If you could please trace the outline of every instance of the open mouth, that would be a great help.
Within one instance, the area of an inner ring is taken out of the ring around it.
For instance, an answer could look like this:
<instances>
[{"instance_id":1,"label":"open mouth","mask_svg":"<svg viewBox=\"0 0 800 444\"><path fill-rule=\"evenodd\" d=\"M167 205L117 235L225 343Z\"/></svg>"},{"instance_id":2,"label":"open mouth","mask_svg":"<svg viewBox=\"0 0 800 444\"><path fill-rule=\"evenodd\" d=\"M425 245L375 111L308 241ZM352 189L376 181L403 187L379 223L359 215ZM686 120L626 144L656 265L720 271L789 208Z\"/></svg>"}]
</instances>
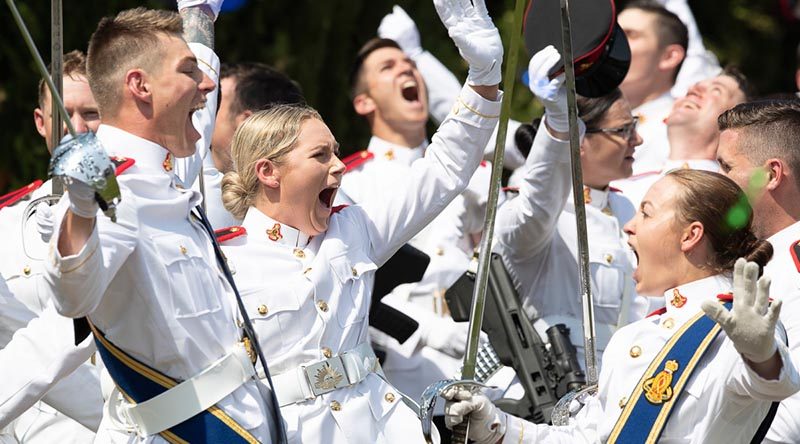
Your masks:
<instances>
[{"instance_id":1,"label":"open mouth","mask_svg":"<svg viewBox=\"0 0 800 444\"><path fill-rule=\"evenodd\" d=\"M406 101L413 102L419 101L419 88L417 82L413 80L408 80L401 85L401 93L403 97Z\"/></svg>"},{"instance_id":2,"label":"open mouth","mask_svg":"<svg viewBox=\"0 0 800 444\"><path fill-rule=\"evenodd\" d=\"M339 187L330 187L332 188L327 188L320 192L318 198L319 200L325 208L330 208L332 207L336 192Z\"/></svg>"},{"instance_id":3,"label":"open mouth","mask_svg":"<svg viewBox=\"0 0 800 444\"><path fill-rule=\"evenodd\" d=\"M191 114L204 108L205 108L205 101L201 101L190 109L190 114Z\"/></svg>"}]
</instances>

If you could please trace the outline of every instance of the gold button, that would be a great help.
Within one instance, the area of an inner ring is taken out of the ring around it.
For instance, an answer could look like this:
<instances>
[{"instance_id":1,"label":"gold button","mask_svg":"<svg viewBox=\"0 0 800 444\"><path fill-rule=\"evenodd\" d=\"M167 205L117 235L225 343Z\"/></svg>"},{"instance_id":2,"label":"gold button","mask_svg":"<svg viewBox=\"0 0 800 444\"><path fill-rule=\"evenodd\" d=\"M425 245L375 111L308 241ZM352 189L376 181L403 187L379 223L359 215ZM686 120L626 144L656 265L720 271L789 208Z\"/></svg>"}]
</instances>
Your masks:
<instances>
[{"instance_id":1,"label":"gold button","mask_svg":"<svg viewBox=\"0 0 800 444\"><path fill-rule=\"evenodd\" d=\"M356 269L354 268L351 269L352 275L353 277L357 277L358 275L358 273Z\"/></svg>"},{"instance_id":2,"label":"gold button","mask_svg":"<svg viewBox=\"0 0 800 444\"><path fill-rule=\"evenodd\" d=\"M610 264L613 260L613 256L610 254L605 254L604 258L606 262Z\"/></svg>"},{"instance_id":3,"label":"gold button","mask_svg":"<svg viewBox=\"0 0 800 444\"><path fill-rule=\"evenodd\" d=\"M340 411L341 409L341 404L337 401L333 400L330 405L331 410L334 411Z\"/></svg>"},{"instance_id":4,"label":"gold button","mask_svg":"<svg viewBox=\"0 0 800 444\"><path fill-rule=\"evenodd\" d=\"M324 347L320 350L322 350L322 353L325 358L331 358L333 354L331 349L327 347Z\"/></svg>"},{"instance_id":5,"label":"gold button","mask_svg":"<svg viewBox=\"0 0 800 444\"><path fill-rule=\"evenodd\" d=\"M444 249L440 247L436 249L436 255L441 256L445 255L444 254Z\"/></svg>"},{"instance_id":6,"label":"gold button","mask_svg":"<svg viewBox=\"0 0 800 444\"><path fill-rule=\"evenodd\" d=\"M664 320L662 324L664 328L671 329L674 327L674 319L670 318L668 318Z\"/></svg>"},{"instance_id":7,"label":"gold button","mask_svg":"<svg viewBox=\"0 0 800 444\"><path fill-rule=\"evenodd\" d=\"M27 276L31 274L31 267L26 265L23 270L23 273Z\"/></svg>"},{"instance_id":8,"label":"gold button","mask_svg":"<svg viewBox=\"0 0 800 444\"><path fill-rule=\"evenodd\" d=\"M181 254L187 254L188 249L184 246L182 245L179 247Z\"/></svg>"},{"instance_id":9,"label":"gold button","mask_svg":"<svg viewBox=\"0 0 800 444\"><path fill-rule=\"evenodd\" d=\"M395 396L393 393L389 392L388 394L387 392L384 398L387 402L391 403L395 401Z\"/></svg>"},{"instance_id":10,"label":"gold button","mask_svg":"<svg viewBox=\"0 0 800 444\"><path fill-rule=\"evenodd\" d=\"M305 254L303 250L302 249L296 248L293 252L296 257L300 259L301 259L305 258Z\"/></svg>"},{"instance_id":11,"label":"gold button","mask_svg":"<svg viewBox=\"0 0 800 444\"><path fill-rule=\"evenodd\" d=\"M640 356L642 351L640 347L635 345L630 349L629 353L631 357L636 358Z\"/></svg>"},{"instance_id":12,"label":"gold button","mask_svg":"<svg viewBox=\"0 0 800 444\"><path fill-rule=\"evenodd\" d=\"M627 397L625 397L623 396L619 401L618 405L619 405L620 408L624 408L626 406L627 402Z\"/></svg>"},{"instance_id":13,"label":"gold button","mask_svg":"<svg viewBox=\"0 0 800 444\"><path fill-rule=\"evenodd\" d=\"M267 306L262 304L262 305L259 306L257 310L260 315L266 315L268 312L268 308Z\"/></svg>"},{"instance_id":14,"label":"gold button","mask_svg":"<svg viewBox=\"0 0 800 444\"><path fill-rule=\"evenodd\" d=\"M317 305L320 311L325 312L327 312L329 309L328 305L325 301L321 300L319 300L318 302L317 300Z\"/></svg>"}]
</instances>

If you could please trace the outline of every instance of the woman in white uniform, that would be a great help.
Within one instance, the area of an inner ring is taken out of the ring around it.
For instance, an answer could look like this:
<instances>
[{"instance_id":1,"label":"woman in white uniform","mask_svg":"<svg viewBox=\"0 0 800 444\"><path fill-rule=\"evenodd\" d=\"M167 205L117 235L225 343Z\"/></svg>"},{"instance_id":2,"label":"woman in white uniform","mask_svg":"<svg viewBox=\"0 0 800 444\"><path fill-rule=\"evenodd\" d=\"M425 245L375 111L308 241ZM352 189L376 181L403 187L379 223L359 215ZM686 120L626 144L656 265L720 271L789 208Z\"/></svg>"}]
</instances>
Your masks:
<instances>
[{"instance_id":1,"label":"woman in white uniform","mask_svg":"<svg viewBox=\"0 0 800 444\"><path fill-rule=\"evenodd\" d=\"M504 437L507 442L613 442L750 443L772 403L786 398L800 389L800 379L776 326L781 304L778 299L769 304L769 278L758 279L761 267L773 256L770 243L757 239L751 230L752 211L742 191L729 179L716 173L692 170L674 170L651 187L634 219L624 227L640 262L634 276L638 290L644 294L662 294L667 307L618 331L609 343L599 381L599 390L566 426L557 427L528 423L500 412L482 395L471 396L466 390L455 390L447 396L461 400L447 405L447 425L458 424L463 416L471 412L470 436L478 443L495 443Z\"/></svg>"},{"instance_id":2,"label":"woman in white uniform","mask_svg":"<svg viewBox=\"0 0 800 444\"><path fill-rule=\"evenodd\" d=\"M497 122L502 94L498 90L502 46L498 33L481 2L462 11L446 6L439 12L445 25L459 28L450 32L459 47L470 46L462 53L475 73L461 91L458 101L462 106L443 122L422 159L417 161L406 182L398 183L377 199L366 199L358 205L332 207L345 167L338 157L338 143L317 112L307 107L281 106L252 115L238 128L231 146L236 173L227 173L223 181L223 204L236 217L244 220L242 226L227 231L223 247L267 360L290 442L359 443L393 443L422 442L421 428L415 411L405 405L402 395L384 380L367 337L369 307L375 271L464 190L480 162L483 150ZM458 13L469 14L469 22Z\"/></svg>"},{"instance_id":3,"label":"woman in white uniform","mask_svg":"<svg viewBox=\"0 0 800 444\"><path fill-rule=\"evenodd\" d=\"M581 326L581 293L579 289L575 210L571 189L566 94L562 76L551 81L546 74L561 59L558 51L548 46L530 60L531 89L545 106L545 116L536 133L525 165L517 170L511 180L519 187L519 195L508 201L499 209L496 222L497 243L494 251L501 254L521 297L524 308L540 335L546 339L546 329L561 322L571 330L570 339L577 349L579 361L583 362L583 340ZM630 201L608 187L612 180L631 176L634 148L643 142L636 131L636 122L627 101L616 88L606 96L594 99L579 98L578 107L582 133L581 152L587 224L592 292L595 311L598 358L616 328L647 314L645 300L636 297L631 278L634 259L627 248L622 227L635 213Z\"/></svg>"}]
</instances>

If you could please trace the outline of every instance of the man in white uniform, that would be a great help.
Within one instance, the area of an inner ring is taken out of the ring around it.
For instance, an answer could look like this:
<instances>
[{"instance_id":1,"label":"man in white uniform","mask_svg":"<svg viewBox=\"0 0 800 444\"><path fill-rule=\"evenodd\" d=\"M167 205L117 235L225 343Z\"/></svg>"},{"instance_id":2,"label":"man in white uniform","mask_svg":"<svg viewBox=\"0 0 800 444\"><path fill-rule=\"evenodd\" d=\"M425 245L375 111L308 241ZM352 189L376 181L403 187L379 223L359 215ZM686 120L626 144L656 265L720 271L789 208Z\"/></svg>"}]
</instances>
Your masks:
<instances>
[{"instance_id":1,"label":"man in white uniform","mask_svg":"<svg viewBox=\"0 0 800 444\"><path fill-rule=\"evenodd\" d=\"M205 97L216 85L198 66L198 60L183 40L181 18L175 13L138 8L101 21L90 42L88 63L89 81L103 117L96 137L112 155L135 158L136 164L118 178L122 198L115 223L98 213L93 189L77 181L70 183L67 196L55 211L55 226L45 278L60 313L72 317L88 317L108 357L115 356L128 373L159 381L161 398L173 407L152 408L153 395L141 396L126 387L126 395L139 400L135 408L116 390L108 401L97 439L106 442L129 442L133 439L161 442L174 436L197 415L215 416L221 425L213 431L240 440L276 441L280 418L270 389L257 381L240 328L231 287L219 269L209 236L192 211L200 202L200 194L186 189L174 173L173 159L192 156L200 136L191 121L195 111L203 108ZM213 36L213 22L220 5L212 2L197 8L181 8L184 24L199 24L198 32ZM188 383L199 402L189 403L180 389ZM126 384L116 373L115 385ZM188 432L212 432L192 427ZM205 440L215 440L214 435L205 435ZM227 371L204 371L215 368Z\"/></svg>"},{"instance_id":2,"label":"man in white uniform","mask_svg":"<svg viewBox=\"0 0 800 444\"><path fill-rule=\"evenodd\" d=\"M753 209L753 229L758 238L767 239L774 247L774 256L764 269L765 274L772 278L771 294L784 302L781 319L786 329L793 361L800 362L800 274L800 158L797 151L797 142L800 138L800 105L797 101L775 100L741 104L722 114L719 120L720 131L718 157L722 172L735 181L749 194ZM782 401L765 441L772 443L800 443L800 425L796 413L800 407L800 395L795 395Z\"/></svg>"}]
</instances>

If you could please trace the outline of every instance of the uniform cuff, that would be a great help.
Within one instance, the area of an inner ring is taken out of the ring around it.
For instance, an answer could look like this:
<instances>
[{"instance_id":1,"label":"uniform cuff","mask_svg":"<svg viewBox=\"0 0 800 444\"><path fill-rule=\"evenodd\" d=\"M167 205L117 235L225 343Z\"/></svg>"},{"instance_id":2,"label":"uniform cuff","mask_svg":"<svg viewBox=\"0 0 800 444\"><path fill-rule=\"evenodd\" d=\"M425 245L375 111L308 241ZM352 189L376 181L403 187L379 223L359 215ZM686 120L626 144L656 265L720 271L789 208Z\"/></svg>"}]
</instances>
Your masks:
<instances>
[{"instance_id":1,"label":"uniform cuff","mask_svg":"<svg viewBox=\"0 0 800 444\"><path fill-rule=\"evenodd\" d=\"M486 128L493 129L497 124L497 120L499 117L503 95L503 91L498 91L498 95L496 101L491 101L487 100L474 91L470 86L465 84L462 89L454 105L449 117L453 118L467 124L481 128Z\"/></svg>"},{"instance_id":2,"label":"uniform cuff","mask_svg":"<svg viewBox=\"0 0 800 444\"><path fill-rule=\"evenodd\" d=\"M217 86L219 83L220 59L212 49L200 43L194 42L190 42L187 44L197 59L199 68L214 81Z\"/></svg>"},{"instance_id":3,"label":"uniform cuff","mask_svg":"<svg viewBox=\"0 0 800 444\"><path fill-rule=\"evenodd\" d=\"M77 270L89 261L97 251L99 244L99 238L97 230L97 225L96 223L90 235L82 249L76 254L64 257L57 249L58 239L61 234L60 230L54 234L50 244L50 263L56 275L60 276Z\"/></svg>"},{"instance_id":4,"label":"uniform cuff","mask_svg":"<svg viewBox=\"0 0 800 444\"><path fill-rule=\"evenodd\" d=\"M524 442L527 422L519 418L512 415L504 415L506 422L506 429L505 434L502 440L503 444L519 444Z\"/></svg>"},{"instance_id":5,"label":"uniform cuff","mask_svg":"<svg viewBox=\"0 0 800 444\"><path fill-rule=\"evenodd\" d=\"M780 401L796 393L800 387L800 377L788 349L782 342L778 342L777 346L777 350L780 355L783 364L777 379L773 380L768 380L763 378L754 371L747 363L743 363L746 369L747 375L764 399L775 401Z\"/></svg>"}]
</instances>

